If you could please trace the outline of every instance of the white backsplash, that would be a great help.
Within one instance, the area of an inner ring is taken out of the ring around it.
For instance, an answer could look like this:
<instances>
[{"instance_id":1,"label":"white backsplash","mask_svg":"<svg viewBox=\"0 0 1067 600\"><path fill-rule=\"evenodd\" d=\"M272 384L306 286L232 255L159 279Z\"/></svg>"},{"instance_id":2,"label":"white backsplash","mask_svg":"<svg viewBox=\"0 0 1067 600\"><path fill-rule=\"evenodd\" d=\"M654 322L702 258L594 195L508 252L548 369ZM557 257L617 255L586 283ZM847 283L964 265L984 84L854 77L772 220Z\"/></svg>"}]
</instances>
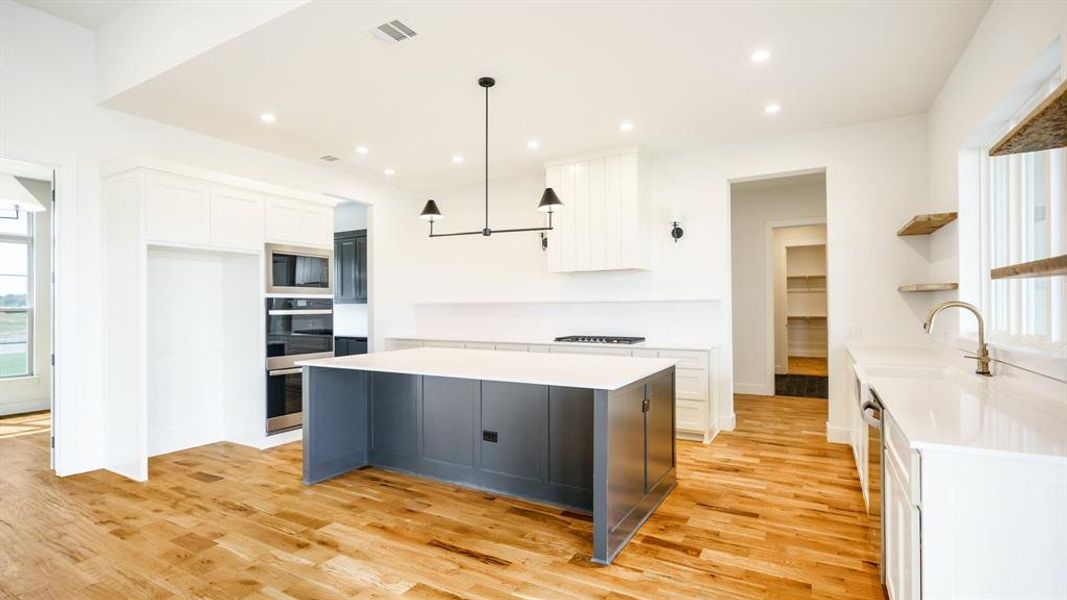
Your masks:
<instances>
[{"instance_id":1,"label":"white backsplash","mask_svg":"<svg viewBox=\"0 0 1067 600\"><path fill-rule=\"evenodd\" d=\"M438 337L505 339L548 339L564 335L590 335L643 336L651 340L675 342L719 342L723 339L718 327L721 302L713 300L695 301L581 302L449 303L417 304L414 308L416 330L411 335Z\"/></svg>"}]
</instances>

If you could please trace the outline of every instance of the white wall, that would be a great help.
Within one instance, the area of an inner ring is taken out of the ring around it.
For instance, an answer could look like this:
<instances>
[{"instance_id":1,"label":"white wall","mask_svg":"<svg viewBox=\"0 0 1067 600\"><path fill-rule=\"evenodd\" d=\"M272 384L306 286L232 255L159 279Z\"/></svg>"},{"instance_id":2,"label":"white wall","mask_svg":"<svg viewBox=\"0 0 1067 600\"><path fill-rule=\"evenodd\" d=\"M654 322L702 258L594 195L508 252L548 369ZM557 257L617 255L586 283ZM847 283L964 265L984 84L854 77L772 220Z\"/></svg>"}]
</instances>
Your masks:
<instances>
[{"instance_id":1,"label":"white wall","mask_svg":"<svg viewBox=\"0 0 1067 600\"><path fill-rule=\"evenodd\" d=\"M366 206L352 202L347 202L338 205L334 210L334 232L358 230L367 228L368 220L368 209Z\"/></svg>"},{"instance_id":2,"label":"white wall","mask_svg":"<svg viewBox=\"0 0 1067 600\"><path fill-rule=\"evenodd\" d=\"M768 272L777 263L776 259L782 250L777 247L772 255L768 254L768 228L772 222L802 219L826 219L826 183L823 177L807 175L776 180L734 184L730 190L731 266L732 301L734 308L732 319L734 390L739 393L770 395L774 393L773 372L784 372L785 366L776 355L773 364L769 362L768 340L781 338L785 342L785 312L775 317L773 332L768 321L768 304L784 307L784 270L774 276L774 291L768 290Z\"/></svg>"},{"instance_id":3,"label":"white wall","mask_svg":"<svg viewBox=\"0 0 1067 600\"><path fill-rule=\"evenodd\" d=\"M1002 105L1045 51L1058 40L1061 69L1067 75L1067 3L1057 0L1018 2L999 0L992 4L929 111L929 184L927 210L933 212L960 211L960 220L930 237L930 241L916 241L915 250L929 256L931 263L928 278L932 281L961 281L960 299L978 303L976 282L986 274L980 273L977 257L970 254L978 230L976 186L960 177L959 165L961 150L974 144L972 138L990 115ZM1019 360L1029 367L1058 375L1062 379L1067 371L1062 360L1058 365L1017 355L991 344L993 355L1012 362ZM937 335L949 339L959 330L959 320L947 319ZM970 316L960 314L965 330L973 330L974 322ZM1026 378L1025 371L1015 374Z\"/></svg>"},{"instance_id":4,"label":"white wall","mask_svg":"<svg viewBox=\"0 0 1067 600\"><path fill-rule=\"evenodd\" d=\"M920 310L896 292L896 285L927 273L927 262L898 240L894 231L925 205L927 159L925 117L913 116L785 137L690 150L652 158L652 186L655 203L653 253L651 271L574 274L548 274L536 234L430 239L417 215L424 198L412 200L405 216L396 212L396 228L383 229L375 220L376 231L386 231L399 252L374 263L380 277L391 277L385 303L402 307L415 299L423 304L524 302L565 305L569 302L692 300L709 302L709 307L690 322L694 329L715 336L727 351L731 343L730 180L826 168L829 269L833 275L827 300L833 318L829 344L831 373L846 373L845 341L902 344L922 338ZM491 221L494 227L532 225L541 222L534 208L544 185L541 175L492 183ZM482 193L477 185L435 193L446 219L439 223L439 232L481 228ZM847 388L843 377L832 383L830 406L831 438L845 441L847 437ZM410 315L401 309L389 318L374 318L374 324L383 334L421 334ZM680 206L686 237L676 244L669 235L671 205ZM724 374L723 396L732 388L731 352L723 351L719 371ZM719 422L728 426L732 419L732 401L726 396Z\"/></svg>"},{"instance_id":5,"label":"white wall","mask_svg":"<svg viewBox=\"0 0 1067 600\"><path fill-rule=\"evenodd\" d=\"M360 179L338 170L310 165L94 106L95 52L93 32L9 0L0 1L0 143L0 156L57 166L57 274L62 304L57 307L57 424L56 471L62 475L92 469L103 465L104 367L100 342L105 326L101 304L102 254L99 166L110 161L145 155L311 192L328 192L382 206L372 214L376 225L388 231L399 221L392 212L399 209L407 220L407 204L415 205L413 197L376 181ZM404 324L408 311L397 305L382 305L381 319ZM380 236L381 248L372 240L371 257L388 256L399 251L392 239ZM388 278L380 284L372 279L371 294L388 285Z\"/></svg>"},{"instance_id":6,"label":"white wall","mask_svg":"<svg viewBox=\"0 0 1067 600\"><path fill-rule=\"evenodd\" d=\"M23 184L48 210L34 214L34 289L33 344L33 376L8 379L0 379L0 415L16 414L48 409L50 405L52 367L50 363L51 344L51 289L49 284L51 264L51 183L19 177Z\"/></svg>"}]
</instances>

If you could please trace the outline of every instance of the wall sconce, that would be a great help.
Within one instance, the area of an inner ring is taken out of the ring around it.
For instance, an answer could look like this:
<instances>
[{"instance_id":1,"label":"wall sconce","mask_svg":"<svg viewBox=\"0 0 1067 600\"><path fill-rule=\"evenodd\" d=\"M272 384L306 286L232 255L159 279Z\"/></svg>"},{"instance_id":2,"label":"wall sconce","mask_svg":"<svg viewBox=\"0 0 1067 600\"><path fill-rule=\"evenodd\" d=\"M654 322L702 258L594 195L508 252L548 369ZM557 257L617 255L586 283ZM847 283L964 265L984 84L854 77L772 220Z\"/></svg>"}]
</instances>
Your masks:
<instances>
[{"instance_id":1,"label":"wall sconce","mask_svg":"<svg viewBox=\"0 0 1067 600\"><path fill-rule=\"evenodd\" d=\"M541 247L542 251L547 251L548 245L548 239L546 233L542 232L540 233Z\"/></svg>"},{"instance_id":2,"label":"wall sconce","mask_svg":"<svg viewBox=\"0 0 1067 600\"><path fill-rule=\"evenodd\" d=\"M685 232L680 225L680 223L683 219L680 208L676 205L671 205L671 227L670 234L676 244L683 236Z\"/></svg>"},{"instance_id":3,"label":"wall sconce","mask_svg":"<svg viewBox=\"0 0 1067 600\"><path fill-rule=\"evenodd\" d=\"M680 238L682 238L684 234L684 230L680 226L679 221L672 221L672 227L670 233L676 244Z\"/></svg>"}]
</instances>

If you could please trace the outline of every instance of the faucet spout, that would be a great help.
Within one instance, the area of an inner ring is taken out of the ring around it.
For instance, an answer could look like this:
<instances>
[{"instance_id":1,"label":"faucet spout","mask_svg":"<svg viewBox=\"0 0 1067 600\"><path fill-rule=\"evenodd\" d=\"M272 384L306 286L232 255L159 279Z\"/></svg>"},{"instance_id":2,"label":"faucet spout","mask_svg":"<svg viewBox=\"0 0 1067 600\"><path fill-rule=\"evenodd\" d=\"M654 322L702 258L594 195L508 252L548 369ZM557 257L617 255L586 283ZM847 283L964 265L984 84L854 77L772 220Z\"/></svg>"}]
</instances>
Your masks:
<instances>
[{"instance_id":1,"label":"faucet spout","mask_svg":"<svg viewBox=\"0 0 1067 600\"><path fill-rule=\"evenodd\" d=\"M949 308L959 308L967 310L975 315L978 326L978 350L975 357L977 364L976 374L987 376L993 375L989 369L991 359L988 352L988 348L984 338L984 320L978 308L972 304L961 301L954 300L940 303L931 308L923 324L923 328L928 334L932 332L936 316L943 310Z\"/></svg>"}]
</instances>

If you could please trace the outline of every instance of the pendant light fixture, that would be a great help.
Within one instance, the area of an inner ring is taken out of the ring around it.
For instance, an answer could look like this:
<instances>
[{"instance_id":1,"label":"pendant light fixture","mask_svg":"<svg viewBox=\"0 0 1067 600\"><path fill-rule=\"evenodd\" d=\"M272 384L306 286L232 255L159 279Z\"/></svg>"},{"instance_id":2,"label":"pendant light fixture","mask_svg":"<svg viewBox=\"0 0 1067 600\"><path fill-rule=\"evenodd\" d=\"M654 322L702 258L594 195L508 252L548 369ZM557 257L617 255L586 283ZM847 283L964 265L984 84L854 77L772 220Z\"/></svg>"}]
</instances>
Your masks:
<instances>
[{"instance_id":1,"label":"pendant light fixture","mask_svg":"<svg viewBox=\"0 0 1067 600\"><path fill-rule=\"evenodd\" d=\"M554 212L562 208L563 204L555 193L552 188L545 188L536 210L548 213L548 225L544 227L516 228L512 229L491 229L489 225L489 178L488 174L489 162L488 150L489 100L489 89L495 85L495 79L488 77L480 77L477 84L485 89L485 215L484 228L480 230L449 233L435 233L433 228L436 221L441 220L443 216L436 202L432 199L428 200L420 214L420 218L429 222L429 237L443 237L473 235L489 236L493 234L523 232L543 232L552 230L552 216Z\"/></svg>"}]
</instances>

